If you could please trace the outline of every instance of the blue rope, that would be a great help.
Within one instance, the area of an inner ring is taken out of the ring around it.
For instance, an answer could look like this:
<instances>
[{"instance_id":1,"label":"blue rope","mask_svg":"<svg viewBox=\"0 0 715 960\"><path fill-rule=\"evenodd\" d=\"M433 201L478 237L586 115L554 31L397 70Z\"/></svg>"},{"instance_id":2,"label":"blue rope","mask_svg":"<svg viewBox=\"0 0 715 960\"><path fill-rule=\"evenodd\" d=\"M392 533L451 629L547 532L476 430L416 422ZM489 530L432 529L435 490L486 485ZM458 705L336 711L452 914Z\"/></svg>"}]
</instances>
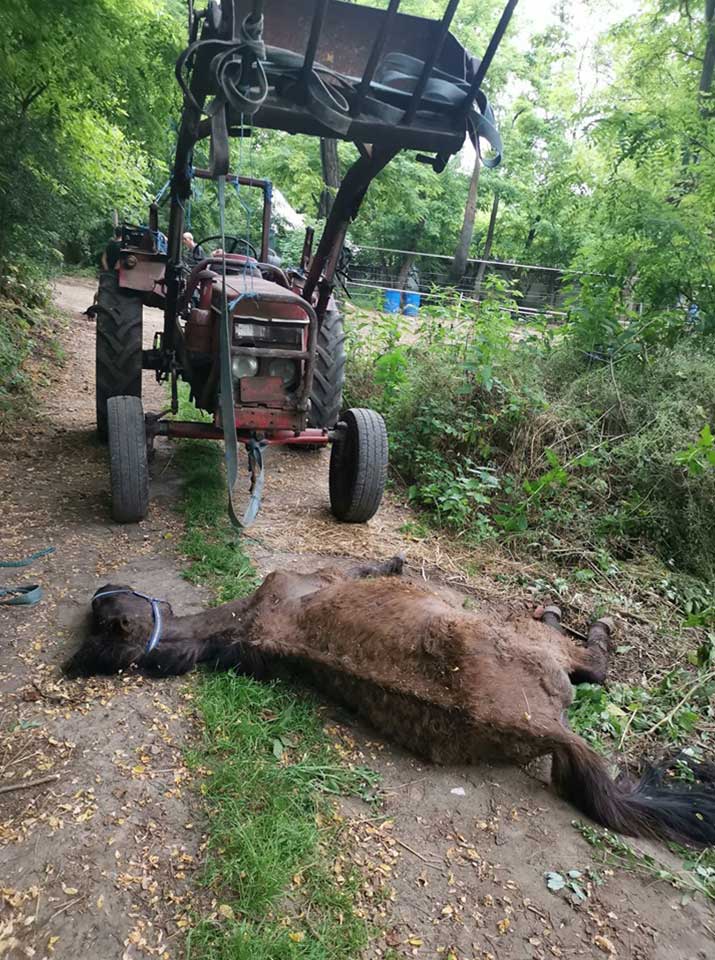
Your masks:
<instances>
[{"instance_id":1,"label":"blue rope","mask_svg":"<svg viewBox=\"0 0 715 960\"><path fill-rule=\"evenodd\" d=\"M153 628L145 650L145 654L150 653L157 645L160 639L162 627L162 618L160 605L163 601L149 596L138 591L127 588L122 588L94 594L93 601L102 597L121 594L126 594L133 595L148 601L151 605L153 620Z\"/></svg>"},{"instance_id":2,"label":"blue rope","mask_svg":"<svg viewBox=\"0 0 715 960\"><path fill-rule=\"evenodd\" d=\"M154 203L158 204L166 193L169 188L171 184L171 179L168 179L156 195L154 199Z\"/></svg>"}]
</instances>

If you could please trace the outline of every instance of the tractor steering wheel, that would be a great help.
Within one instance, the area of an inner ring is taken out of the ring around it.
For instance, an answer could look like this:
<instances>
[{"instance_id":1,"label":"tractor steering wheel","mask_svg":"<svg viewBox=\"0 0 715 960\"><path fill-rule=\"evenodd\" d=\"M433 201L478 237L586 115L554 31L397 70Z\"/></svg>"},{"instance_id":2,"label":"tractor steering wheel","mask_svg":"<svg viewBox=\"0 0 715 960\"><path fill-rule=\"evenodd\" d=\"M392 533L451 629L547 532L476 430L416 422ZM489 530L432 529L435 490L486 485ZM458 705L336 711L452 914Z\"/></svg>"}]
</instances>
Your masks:
<instances>
[{"instance_id":1,"label":"tractor steering wheel","mask_svg":"<svg viewBox=\"0 0 715 960\"><path fill-rule=\"evenodd\" d=\"M236 253L236 248L240 245L244 246L247 254L258 260L258 254L254 246L248 240L231 235L225 235L222 237L219 235L212 235L197 242L193 250L197 247L202 248L210 254L213 242L217 242L219 245L223 241L226 245L223 250L229 254Z\"/></svg>"}]
</instances>

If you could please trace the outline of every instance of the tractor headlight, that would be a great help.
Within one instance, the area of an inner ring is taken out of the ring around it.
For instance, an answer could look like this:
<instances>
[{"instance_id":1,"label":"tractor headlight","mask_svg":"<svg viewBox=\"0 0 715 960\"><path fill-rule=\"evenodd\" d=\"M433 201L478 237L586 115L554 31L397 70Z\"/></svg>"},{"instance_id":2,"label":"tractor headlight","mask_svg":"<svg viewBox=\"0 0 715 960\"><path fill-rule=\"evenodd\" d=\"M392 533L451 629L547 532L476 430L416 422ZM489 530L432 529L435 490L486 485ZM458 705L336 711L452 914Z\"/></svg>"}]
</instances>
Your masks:
<instances>
[{"instance_id":1,"label":"tractor headlight","mask_svg":"<svg viewBox=\"0 0 715 960\"><path fill-rule=\"evenodd\" d=\"M256 357L239 355L234 357L232 361L232 370L233 378L237 381L245 377L254 377L258 372L258 361Z\"/></svg>"},{"instance_id":2,"label":"tractor headlight","mask_svg":"<svg viewBox=\"0 0 715 960\"><path fill-rule=\"evenodd\" d=\"M234 325L234 334L237 339L256 339L265 338L267 335L265 326L260 324L247 322L236 322Z\"/></svg>"},{"instance_id":3,"label":"tractor headlight","mask_svg":"<svg viewBox=\"0 0 715 960\"><path fill-rule=\"evenodd\" d=\"M268 368L268 375L272 377L280 377L286 387L292 386L297 379L297 362L292 360L283 358L270 361Z\"/></svg>"}]
</instances>

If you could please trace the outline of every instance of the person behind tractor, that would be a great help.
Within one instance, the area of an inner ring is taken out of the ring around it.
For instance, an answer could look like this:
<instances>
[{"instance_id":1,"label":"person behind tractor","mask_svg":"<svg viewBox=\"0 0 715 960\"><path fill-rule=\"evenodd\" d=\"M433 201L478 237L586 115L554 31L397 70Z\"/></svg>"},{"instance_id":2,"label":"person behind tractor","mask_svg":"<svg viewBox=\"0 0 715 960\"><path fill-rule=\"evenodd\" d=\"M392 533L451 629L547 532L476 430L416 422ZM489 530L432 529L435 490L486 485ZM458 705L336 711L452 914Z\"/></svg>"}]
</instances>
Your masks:
<instances>
[{"instance_id":1,"label":"person behind tractor","mask_svg":"<svg viewBox=\"0 0 715 960\"><path fill-rule=\"evenodd\" d=\"M198 261L205 259L205 254L203 250L195 241L192 233L188 231L183 234L182 239L183 245L187 251L187 255L191 257L193 260Z\"/></svg>"},{"instance_id":2,"label":"person behind tractor","mask_svg":"<svg viewBox=\"0 0 715 960\"><path fill-rule=\"evenodd\" d=\"M98 264L101 271L115 270L118 266L121 252L121 238L122 232L120 226L115 226L112 239L108 243L99 257ZM96 312L97 294L95 294L93 302L82 314L90 320L96 319Z\"/></svg>"},{"instance_id":3,"label":"person behind tractor","mask_svg":"<svg viewBox=\"0 0 715 960\"><path fill-rule=\"evenodd\" d=\"M116 268L120 257L121 249L121 240L122 232L120 226L114 226L114 234L112 238L106 246L100 257L99 264L101 270L112 270Z\"/></svg>"}]
</instances>

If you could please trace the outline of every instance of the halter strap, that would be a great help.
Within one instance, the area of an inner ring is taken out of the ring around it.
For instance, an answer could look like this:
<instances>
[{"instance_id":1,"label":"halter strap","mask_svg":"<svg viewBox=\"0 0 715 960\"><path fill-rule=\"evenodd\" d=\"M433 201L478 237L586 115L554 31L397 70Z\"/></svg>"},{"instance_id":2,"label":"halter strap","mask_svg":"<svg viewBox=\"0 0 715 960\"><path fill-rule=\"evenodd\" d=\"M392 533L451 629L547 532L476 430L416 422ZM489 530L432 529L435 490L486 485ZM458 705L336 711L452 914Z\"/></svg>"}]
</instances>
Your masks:
<instances>
[{"instance_id":1,"label":"halter strap","mask_svg":"<svg viewBox=\"0 0 715 960\"><path fill-rule=\"evenodd\" d=\"M150 653L157 645L161 637L162 623L161 609L160 605L163 601L140 592L129 588L121 588L102 592L94 595L93 600L108 596L122 594L132 595L148 601L151 605L153 620L153 628L145 650L145 654Z\"/></svg>"}]
</instances>

